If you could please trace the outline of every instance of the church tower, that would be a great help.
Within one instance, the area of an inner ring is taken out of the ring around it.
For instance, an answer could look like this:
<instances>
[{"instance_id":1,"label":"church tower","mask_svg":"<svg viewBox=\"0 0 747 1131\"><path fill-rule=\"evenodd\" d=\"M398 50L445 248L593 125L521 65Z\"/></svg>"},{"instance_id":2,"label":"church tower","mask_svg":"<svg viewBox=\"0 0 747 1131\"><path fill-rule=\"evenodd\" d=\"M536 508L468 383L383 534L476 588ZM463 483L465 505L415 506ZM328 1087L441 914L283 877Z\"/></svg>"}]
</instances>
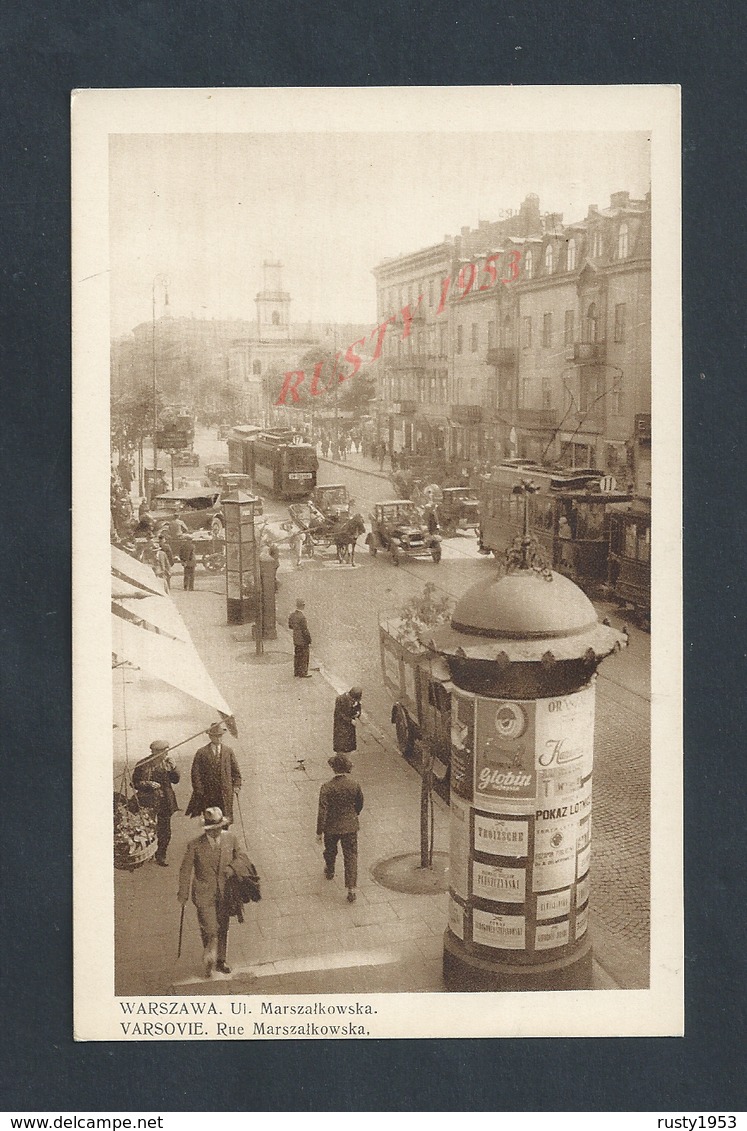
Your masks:
<instances>
[{"instance_id":1,"label":"church tower","mask_svg":"<svg viewBox=\"0 0 747 1131\"><path fill-rule=\"evenodd\" d=\"M258 336L262 340L288 340L290 336L290 294L282 290L282 263L263 261L263 289L256 295Z\"/></svg>"}]
</instances>

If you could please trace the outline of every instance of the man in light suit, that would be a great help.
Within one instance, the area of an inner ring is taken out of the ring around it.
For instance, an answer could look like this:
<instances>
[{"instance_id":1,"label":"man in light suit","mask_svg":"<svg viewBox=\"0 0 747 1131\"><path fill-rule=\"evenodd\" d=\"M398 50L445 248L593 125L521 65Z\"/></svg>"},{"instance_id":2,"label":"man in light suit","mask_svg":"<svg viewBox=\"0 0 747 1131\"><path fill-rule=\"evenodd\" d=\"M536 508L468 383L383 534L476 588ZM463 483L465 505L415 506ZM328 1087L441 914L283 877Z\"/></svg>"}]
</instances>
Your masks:
<instances>
[{"instance_id":1,"label":"man in light suit","mask_svg":"<svg viewBox=\"0 0 747 1131\"><path fill-rule=\"evenodd\" d=\"M211 806L220 808L228 823L233 823L233 795L241 789L242 779L233 749L222 742L226 727L221 723L215 723L207 732L211 742L196 752L191 769L192 795L186 810L187 817L198 816Z\"/></svg>"},{"instance_id":2,"label":"man in light suit","mask_svg":"<svg viewBox=\"0 0 747 1131\"><path fill-rule=\"evenodd\" d=\"M233 869L234 862L241 859L248 865L245 855L239 847L235 835L227 831L225 818L219 807L208 807L203 816L203 833L188 844L180 870L178 900L182 906L186 905L191 887L192 901L196 908L204 951L203 959L206 978L211 977L214 970L224 974L231 974L230 968L226 963L229 910L225 897L226 879Z\"/></svg>"}]
</instances>

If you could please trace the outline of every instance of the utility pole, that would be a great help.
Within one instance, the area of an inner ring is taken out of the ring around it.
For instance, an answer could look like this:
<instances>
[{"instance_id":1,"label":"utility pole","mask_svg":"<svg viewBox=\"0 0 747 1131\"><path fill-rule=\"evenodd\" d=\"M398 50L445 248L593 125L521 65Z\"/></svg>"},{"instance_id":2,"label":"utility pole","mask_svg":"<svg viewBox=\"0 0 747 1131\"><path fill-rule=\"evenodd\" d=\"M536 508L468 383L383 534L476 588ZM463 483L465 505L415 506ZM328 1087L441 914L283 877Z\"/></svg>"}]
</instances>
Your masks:
<instances>
[{"instance_id":1,"label":"utility pole","mask_svg":"<svg viewBox=\"0 0 747 1131\"><path fill-rule=\"evenodd\" d=\"M333 366L334 388L335 433L335 445L336 453L340 453L339 436L339 422L338 393L339 381L337 371L337 330L335 323L333 331L334 355Z\"/></svg>"},{"instance_id":2,"label":"utility pole","mask_svg":"<svg viewBox=\"0 0 747 1131\"><path fill-rule=\"evenodd\" d=\"M153 278L152 287L152 386L153 408L153 478L151 486L151 500L155 490L158 467L157 429L158 425L157 392L156 338L156 309L155 300L156 286L159 282L164 286L165 298L165 305L168 305L168 283L166 277L162 274L158 274Z\"/></svg>"}]
</instances>

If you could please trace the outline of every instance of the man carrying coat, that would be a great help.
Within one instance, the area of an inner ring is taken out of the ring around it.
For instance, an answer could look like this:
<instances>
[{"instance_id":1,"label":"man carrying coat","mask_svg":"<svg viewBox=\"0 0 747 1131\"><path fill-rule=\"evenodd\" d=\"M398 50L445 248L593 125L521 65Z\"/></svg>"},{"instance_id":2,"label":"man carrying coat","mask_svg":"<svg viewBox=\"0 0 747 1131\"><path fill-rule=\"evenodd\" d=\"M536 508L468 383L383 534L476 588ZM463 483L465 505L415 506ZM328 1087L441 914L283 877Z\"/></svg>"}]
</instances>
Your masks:
<instances>
[{"instance_id":1,"label":"man carrying coat","mask_svg":"<svg viewBox=\"0 0 747 1131\"><path fill-rule=\"evenodd\" d=\"M236 837L226 829L227 823L219 807L208 807L203 814L203 833L188 843L180 870L178 900L183 908L188 901L191 883L192 901L196 908L204 951L203 959L206 978L211 976L214 969L223 974L230 974L231 970L226 961L230 908L225 896L227 879L237 869L249 866L248 859L239 847Z\"/></svg>"},{"instance_id":2,"label":"man carrying coat","mask_svg":"<svg viewBox=\"0 0 747 1131\"><path fill-rule=\"evenodd\" d=\"M364 799L360 785L348 776L352 769L352 763L346 754L337 753L327 761L335 773L334 778L323 784L320 791L317 821L317 840L323 840L324 846L325 877L331 881L334 877L338 843L341 843L344 865L344 881L348 890L347 899L352 904L356 899L357 871L357 837L359 826L359 815L363 807Z\"/></svg>"},{"instance_id":3,"label":"man carrying coat","mask_svg":"<svg viewBox=\"0 0 747 1131\"><path fill-rule=\"evenodd\" d=\"M356 732L355 721L361 714L362 689L358 687L353 687L348 691L336 697L334 710L333 729L333 749L335 753L342 753L349 754L356 750Z\"/></svg>"},{"instance_id":4,"label":"man carrying coat","mask_svg":"<svg viewBox=\"0 0 747 1131\"><path fill-rule=\"evenodd\" d=\"M233 749L222 742L222 737L226 729L223 723L215 723L207 732L210 739L209 744L196 751L191 770L192 795L186 810L187 817L198 816L211 806L220 808L228 823L233 823L233 796L241 789L242 779Z\"/></svg>"}]
</instances>

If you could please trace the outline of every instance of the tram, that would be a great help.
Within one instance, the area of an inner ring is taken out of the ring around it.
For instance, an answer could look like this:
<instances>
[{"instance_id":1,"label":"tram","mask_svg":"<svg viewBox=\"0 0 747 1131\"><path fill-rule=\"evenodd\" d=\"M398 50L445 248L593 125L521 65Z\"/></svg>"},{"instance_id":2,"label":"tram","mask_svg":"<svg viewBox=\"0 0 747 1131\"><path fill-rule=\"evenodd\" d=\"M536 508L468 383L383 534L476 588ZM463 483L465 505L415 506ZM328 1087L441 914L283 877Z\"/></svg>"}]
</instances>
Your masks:
<instances>
[{"instance_id":1,"label":"tram","mask_svg":"<svg viewBox=\"0 0 747 1131\"><path fill-rule=\"evenodd\" d=\"M610 516L630 503L632 495L615 490L614 480L595 468L552 469L517 459L497 466L480 487L480 526L478 532L480 552L501 556L510 545L523 525L524 496L516 490L524 481L530 481L536 490L529 498L530 527L550 568L567 576L584 589L595 591L608 584L609 526Z\"/></svg>"},{"instance_id":2,"label":"tram","mask_svg":"<svg viewBox=\"0 0 747 1131\"><path fill-rule=\"evenodd\" d=\"M249 475L256 490L269 491L279 498L288 499L306 499L316 486L318 461L315 448L290 430L267 431L257 430L247 434L251 426L234 428L228 439L229 465L232 472Z\"/></svg>"},{"instance_id":3,"label":"tram","mask_svg":"<svg viewBox=\"0 0 747 1131\"><path fill-rule=\"evenodd\" d=\"M642 627L650 628L650 592L651 524L651 502L649 498L638 498L633 500L626 509L610 515L609 532L608 583L613 596L620 602L630 607Z\"/></svg>"}]
</instances>

